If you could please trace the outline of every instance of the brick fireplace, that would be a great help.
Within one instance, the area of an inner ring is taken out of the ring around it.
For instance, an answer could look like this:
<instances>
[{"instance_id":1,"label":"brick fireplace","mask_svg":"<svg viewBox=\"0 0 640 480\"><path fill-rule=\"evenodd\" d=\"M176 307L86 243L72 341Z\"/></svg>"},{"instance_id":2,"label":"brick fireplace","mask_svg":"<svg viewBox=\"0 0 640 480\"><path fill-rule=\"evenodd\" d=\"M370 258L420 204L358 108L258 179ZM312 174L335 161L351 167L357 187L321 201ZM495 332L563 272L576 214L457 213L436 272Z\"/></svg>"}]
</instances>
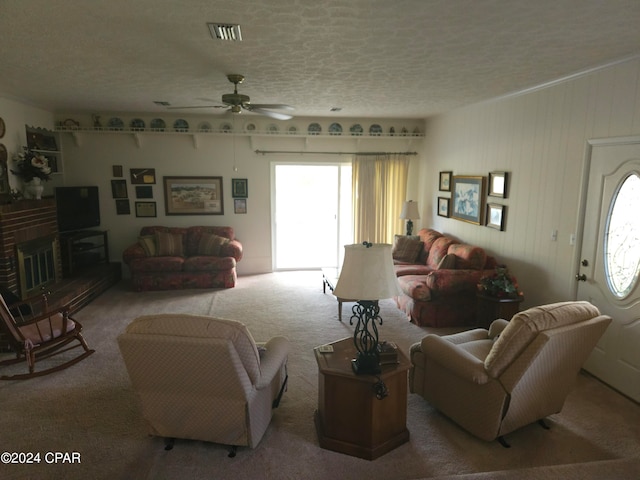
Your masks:
<instances>
[{"instance_id":1,"label":"brick fireplace","mask_svg":"<svg viewBox=\"0 0 640 480\"><path fill-rule=\"evenodd\" d=\"M62 267L60 259L60 247L59 243L55 199L43 199L41 200L24 200L6 205L0 205L0 284L24 298L39 290L41 280L45 280L41 285L46 286L54 283L62 278ZM29 269L22 269L21 277L19 265L19 256L25 258L25 252Z\"/></svg>"}]
</instances>

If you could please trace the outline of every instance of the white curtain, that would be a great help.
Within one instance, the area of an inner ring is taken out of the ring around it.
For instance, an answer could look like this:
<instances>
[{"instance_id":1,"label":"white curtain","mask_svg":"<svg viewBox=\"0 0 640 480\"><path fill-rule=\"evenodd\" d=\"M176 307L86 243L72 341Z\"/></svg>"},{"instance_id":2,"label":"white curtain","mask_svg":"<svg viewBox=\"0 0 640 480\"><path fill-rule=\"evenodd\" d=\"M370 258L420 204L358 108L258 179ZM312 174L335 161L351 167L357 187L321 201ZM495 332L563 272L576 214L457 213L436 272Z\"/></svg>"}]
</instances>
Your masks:
<instances>
[{"instance_id":1,"label":"white curtain","mask_svg":"<svg viewBox=\"0 0 640 480\"><path fill-rule=\"evenodd\" d=\"M354 239L356 243L367 241L374 243L393 243L394 235L403 232L403 224L400 216L403 204L405 202L409 161L407 155L359 155L354 158L352 170L354 222Z\"/></svg>"}]
</instances>

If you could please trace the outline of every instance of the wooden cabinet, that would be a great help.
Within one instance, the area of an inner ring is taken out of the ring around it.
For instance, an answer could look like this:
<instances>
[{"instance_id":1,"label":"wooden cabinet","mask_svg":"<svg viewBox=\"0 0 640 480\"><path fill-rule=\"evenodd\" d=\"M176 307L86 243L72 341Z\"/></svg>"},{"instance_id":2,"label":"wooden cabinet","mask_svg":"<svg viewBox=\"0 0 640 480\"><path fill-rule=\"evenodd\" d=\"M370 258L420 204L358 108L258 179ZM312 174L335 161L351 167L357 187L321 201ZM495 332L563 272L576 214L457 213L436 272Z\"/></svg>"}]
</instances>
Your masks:
<instances>
[{"instance_id":1,"label":"wooden cabinet","mask_svg":"<svg viewBox=\"0 0 640 480\"><path fill-rule=\"evenodd\" d=\"M47 160L52 174L63 173L63 168L62 155L60 150L59 133L42 128L29 126L25 126L27 141L27 147L33 152L43 155Z\"/></svg>"},{"instance_id":2,"label":"wooden cabinet","mask_svg":"<svg viewBox=\"0 0 640 480\"><path fill-rule=\"evenodd\" d=\"M523 295L515 298L499 298L481 294L477 294L476 298L477 306L476 315L477 313L477 325L482 328L488 328L493 321L497 319L504 319L508 321L520 310L520 304L524 299Z\"/></svg>"},{"instance_id":3,"label":"wooden cabinet","mask_svg":"<svg viewBox=\"0 0 640 480\"><path fill-rule=\"evenodd\" d=\"M410 362L402 352L398 352L399 364L391 366L383 366L380 376L368 375L355 375L350 361L356 356L356 350L351 337L330 344L334 352L322 353L317 347L314 351L319 370L318 409L315 414L316 429L321 447L327 449L370 460L377 458L409 440L409 432L406 427L407 395L407 378ZM388 394L382 398L378 398L374 386L383 381Z\"/></svg>"},{"instance_id":4,"label":"wooden cabinet","mask_svg":"<svg viewBox=\"0 0 640 480\"><path fill-rule=\"evenodd\" d=\"M107 231L99 230L85 230L66 233L60 233L63 271L65 277L71 276L85 268L109 263L109 255Z\"/></svg>"}]
</instances>

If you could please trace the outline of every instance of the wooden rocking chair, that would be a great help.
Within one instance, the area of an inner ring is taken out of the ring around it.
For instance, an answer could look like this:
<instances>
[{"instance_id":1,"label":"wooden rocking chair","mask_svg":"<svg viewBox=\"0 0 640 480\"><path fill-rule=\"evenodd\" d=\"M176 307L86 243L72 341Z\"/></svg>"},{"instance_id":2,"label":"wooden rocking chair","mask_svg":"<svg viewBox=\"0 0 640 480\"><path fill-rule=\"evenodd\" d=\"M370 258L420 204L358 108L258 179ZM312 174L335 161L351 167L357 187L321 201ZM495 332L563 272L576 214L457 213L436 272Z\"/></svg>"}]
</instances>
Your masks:
<instances>
[{"instance_id":1,"label":"wooden rocking chair","mask_svg":"<svg viewBox=\"0 0 640 480\"><path fill-rule=\"evenodd\" d=\"M0 361L0 366L15 364L26 361L29 372L24 374L6 375L0 376L0 380L17 380L26 379L47 374L64 369L82 360L96 351L89 348L81 333L82 328L81 324L69 317L68 309L64 307L48 311L46 295L42 296L41 304L45 307L40 310L27 306L27 300L8 307L4 297L0 294L0 329L6 333L9 342L16 353L16 358ZM83 353L65 362L43 370L36 371L35 366L37 361L68 351L80 346L84 349ZM14 316L20 317L18 322ZM67 345L77 341L75 345Z\"/></svg>"}]
</instances>

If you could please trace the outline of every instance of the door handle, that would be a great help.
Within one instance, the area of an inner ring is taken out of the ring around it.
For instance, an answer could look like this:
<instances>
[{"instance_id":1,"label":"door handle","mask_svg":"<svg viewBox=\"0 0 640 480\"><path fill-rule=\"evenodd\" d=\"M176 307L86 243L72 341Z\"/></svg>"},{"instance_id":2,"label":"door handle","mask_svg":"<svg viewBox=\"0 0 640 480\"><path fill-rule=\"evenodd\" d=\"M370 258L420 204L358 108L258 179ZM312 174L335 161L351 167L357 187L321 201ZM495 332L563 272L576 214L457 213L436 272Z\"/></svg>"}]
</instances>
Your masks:
<instances>
[{"instance_id":1,"label":"door handle","mask_svg":"<svg viewBox=\"0 0 640 480\"><path fill-rule=\"evenodd\" d=\"M575 277L577 281L583 281L583 282L587 280L587 278L585 274L576 274Z\"/></svg>"}]
</instances>

